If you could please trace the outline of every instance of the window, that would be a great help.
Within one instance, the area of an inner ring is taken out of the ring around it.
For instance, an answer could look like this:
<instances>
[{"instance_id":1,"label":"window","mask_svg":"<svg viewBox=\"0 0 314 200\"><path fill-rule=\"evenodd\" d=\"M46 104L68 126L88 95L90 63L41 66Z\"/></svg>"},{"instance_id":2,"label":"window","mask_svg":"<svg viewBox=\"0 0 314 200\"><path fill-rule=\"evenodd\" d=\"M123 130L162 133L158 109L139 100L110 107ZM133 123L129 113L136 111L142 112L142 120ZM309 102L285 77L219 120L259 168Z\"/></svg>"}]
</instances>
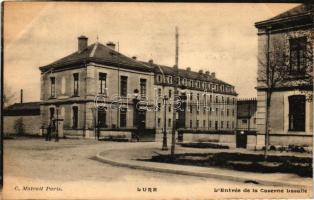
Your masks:
<instances>
[{"instance_id":1,"label":"window","mask_svg":"<svg viewBox=\"0 0 314 200\"><path fill-rule=\"evenodd\" d=\"M199 128L199 120L196 120L196 127Z\"/></svg>"},{"instance_id":2,"label":"window","mask_svg":"<svg viewBox=\"0 0 314 200\"><path fill-rule=\"evenodd\" d=\"M192 102L193 98L193 93L191 91L190 95L190 99Z\"/></svg>"},{"instance_id":3,"label":"window","mask_svg":"<svg viewBox=\"0 0 314 200\"><path fill-rule=\"evenodd\" d=\"M127 120L127 109L125 108L121 108L120 113L120 127L124 128L125 126L126 128Z\"/></svg>"},{"instance_id":4,"label":"window","mask_svg":"<svg viewBox=\"0 0 314 200\"><path fill-rule=\"evenodd\" d=\"M147 83L146 79L140 79L140 93L142 98L145 98L146 96L146 81Z\"/></svg>"},{"instance_id":5,"label":"window","mask_svg":"<svg viewBox=\"0 0 314 200\"><path fill-rule=\"evenodd\" d=\"M192 120L190 120L190 128L192 128Z\"/></svg>"},{"instance_id":6,"label":"window","mask_svg":"<svg viewBox=\"0 0 314 200\"><path fill-rule=\"evenodd\" d=\"M106 94L106 73L99 73L99 93L102 94Z\"/></svg>"},{"instance_id":7,"label":"window","mask_svg":"<svg viewBox=\"0 0 314 200\"><path fill-rule=\"evenodd\" d=\"M161 75L158 75L157 78L157 80L160 84L161 80Z\"/></svg>"},{"instance_id":8,"label":"window","mask_svg":"<svg viewBox=\"0 0 314 200\"><path fill-rule=\"evenodd\" d=\"M172 108L171 104L169 104L168 109L169 112L171 112L171 108Z\"/></svg>"},{"instance_id":9,"label":"window","mask_svg":"<svg viewBox=\"0 0 314 200\"><path fill-rule=\"evenodd\" d=\"M191 104L190 107L190 113L194 112L191 110L193 110L193 106Z\"/></svg>"},{"instance_id":10,"label":"window","mask_svg":"<svg viewBox=\"0 0 314 200\"><path fill-rule=\"evenodd\" d=\"M227 116L229 116L229 109L227 109Z\"/></svg>"},{"instance_id":11,"label":"window","mask_svg":"<svg viewBox=\"0 0 314 200\"><path fill-rule=\"evenodd\" d=\"M256 118L254 118L253 121L254 124L256 124Z\"/></svg>"},{"instance_id":12,"label":"window","mask_svg":"<svg viewBox=\"0 0 314 200\"><path fill-rule=\"evenodd\" d=\"M73 91L73 95L76 96L78 96L79 92L78 89L79 91L79 82L78 84L79 78L79 74L78 73L74 73L73 76L73 81L74 85L73 89L74 89Z\"/></svg>"},{"instance_id":13,"label":"window","mask_svg":"<svg viewBox=\"0 0 314 200\"><path fill-rule=\"evenodd\" d=\"M98 127L102 128L106 128L107 127L106 124L106 110L104 109L98 109L98 124L97 122Z\"/></svg>"},{"instance_id":14,"label":"window","mask_svg":"<svg viewBox=\"0 0 314 200\"><path fill-rule=\"evenodd\" d=\"M226 127L229 128L229 121L227 121Z\"/></svg>"},{"instance_id":15,"label":"window","mask_svg":"<svg viewBox=\"0 0 314 200\"><path fill-rule=\"evenodd\" d=\"M161 88L158 88L158 96L161 97Z\"/></svg>"},{"instance_id":16,"label":"window","mask_svg":"<svg viewBox=\"0 0 314 200\"><path fill-rule=\"evenodd\" d=\"M169 76L168 79L168 83L172 84L172 76Z\"/></svg>"},{"instance_id":17,"label":"window","mask_svg":"<svg viewBox=\"0 0 314 200\"><path fill-rule=\"evenodd\" d=\"M215 103L219 103L218 95L217 97L216 95L216 99Z\"/></svg>"},{"instance_id":18,"label":"window","mask_svg":"<svg viewBox=\"0 0 314 200\"><path fill-rule=\"evenodd\" d=\"M206 126L206 122L207 121L203 120L203 125L204 129Z\"/></svg>"},{"instance_id":19,"label":"window","mask_svg":"<svg viewBox=\"0 0 314 200\"><path fill-rule=\"evenodd\" d=\"M127 83L128 77L125 76L121 76L120 83L120 96L123 97L127 97Z\"/></svg>"},{"instance_id":20,"label":"window","mask_svg":"<svg viewBox=\"0 0 314 200\"><path fill-rule=\"evenodd\" d=\"M228 96L227 98L227 104L231 103L230 102L230 100Z\"/></svg>"},{"instance_id":21,"label":"window","mask_svg":"<svg viewBox=\"0 0 314 200\"><path fill-rule=\"evenodd\" d=\"M209 125L208 125L210 129L212 127L212 123L209 119Z\"/></svg>"},{"instance_id":22,"label":"window","mask_svg":"<svg viewBox=\"0 0 314 200\"><path fill-rule=\"evenodd\" d=\"M224 97L222 95L222 103L224 103Z\"/></svg>"},{"instance_id":23,"label":"window","mask_svg":"<svg viewBox=\"0 0 314 200\"><path fill-rule=\"evenodd\" d=\"M168 119L168 127L171 127L171 119Z\"/></svg>"},{"instance_id":24,"label":"window","mask_svg":"<svg viewBox=\"0 0 314 200\"><path fill-rule=\"evenodd\" d=\"M307 41L306 37L302 37L298 38L294 38L289 40L290 48L290 73L295 74L297 74L304 73L306 61L306 45Z\"/></svg>"},{"instance_id":25,"label":"window","mask_svg":"<svg viewBox=\"0 0 314 200\"><path fill-rule=\"evenodd\" d=\"M55 110L54 107L52 107L48 110L50 111L50 116L49 117L51 121L54 117Z\"/></svg>"},{"instance_id":26,"label":"window","mask_svg":"<svg viewBox=\"0 0 314 200\"><path fill-rule=\"evenodd\" d=\"M234 108L232 111L232 116L234 116L235 112L234 113Z\"/></svg>"},{"instance_id":27,"label":"window","mask_svg":"<svg viewBox=\"0 0 314 200\"><path fill-rule=\"evenodd\" d=\"M78 128L78 107L77 106L73 106L72 109L72 128L74 129Z\"/></svg>"},{"instance_id":28,"label":"window","mask_svg":"<svg viewBox=\"0 0 314 200\"><path fill-rule=\"evenodd\" d=\"M200 95L201 94L197 93L197 101L201 100L200 99Z\"/></svg>"},{"instance_id":29,"label":"window","mask_svg":"<svg viewBox=\"0 0 314 200\"><path fill-rule=\"evenodd\" d=\"M224 114L224 110L222 108L221 110L221 116L225 115Z\"/></svg>"},{"instance_id":30,"label":"window","mask_svg":"<svg viewBox=\"0 0 314 200\"><path fill-rule=\"evenodd\" d=\"M303 95L294 95L288 97L289 103L289 130L292 131L305 131L305 96Z\"/></svg>"},{"instance_id":31,"label":"window","mask_svg":"<svg viewBox=\"0 0 314 200\"><path fill-rule=\"evenodd\" d=\"M169 89L168 94L169 98L173 97L172 96L172 90Z\"/></svg>"},{"instance_id":32,"label":"window","mask_svg":"<svg viewBox=\"0 0 314 200\"><path fill-rule=\"evenodd\" d=\"M212 103L212 95L210 95L210 103Z\"/></svg>"},{"instance_id":33,"label":"window","mask_svg":"<svg viewBox=\"0 0 314 200\"><path fill-rule=\"evenodd\" d=\"M247 124L247 120L245 119L243 119L242 122L243 124Z\"/></svg>"},{"instance_id":34,"label":"window","mask_svg":"<svg viewBox=\"0 0 314 200\"><path fill-rule=\"evenodd\" d=\"M158 103L157 110L157 111L161 111L161 103Z\"/></svg>"},{"instance_id":35,"label":"window","mask_svg":"<svg viewBox=\"0 0 314 200\"><path fill-rule=\"evenodd\" d=\"M161 118L158 118L157 124L159 128L161 124Z\"/></svg>"},{"instance_id":36,"label":"window","mask_svg":"<svg viewBox=\"0 0 314 200\"><path fill-rule=\"evenodd\" d=\"M232 120L232 130L234 127L234 122Z\"/></svg>"},{"instance_id":37,"label":"window","mask_svg":"<svg viewBox=\"0 0 314 200\"><path fill-rule=\"evenodd\" d=\"M216 115L218 115L218 108L216 108Z\"/></svg>"},{"instance_id":38,"label":"window","mask_svg":"<svg viewBox=\"0 0 314 200\"><path fill-rule=\"evenodd\" d=\"M224 121L221 121L221 128L224 128Z\"/></svg>"},{"instance_id":39,"label":"window","mask_svg":"<svg viewBox=\"0 0 314 200\"><path fill-rule=\"evenodd\" d=\"M218 121L215 121L215 130L218 130Z\"/></svg>"},{"instance_id":40,"label":"window","mask_svg":"<svg viewBox=\"0 0 314 200\"><path fill-rule=\"evenodd\" d=\"M51 94L50 92L51 96L50 94L51 98L55 97L55 87L56 89L55 84L55 77L50 77L51 87Z\"/></svg>"}]
</instances>

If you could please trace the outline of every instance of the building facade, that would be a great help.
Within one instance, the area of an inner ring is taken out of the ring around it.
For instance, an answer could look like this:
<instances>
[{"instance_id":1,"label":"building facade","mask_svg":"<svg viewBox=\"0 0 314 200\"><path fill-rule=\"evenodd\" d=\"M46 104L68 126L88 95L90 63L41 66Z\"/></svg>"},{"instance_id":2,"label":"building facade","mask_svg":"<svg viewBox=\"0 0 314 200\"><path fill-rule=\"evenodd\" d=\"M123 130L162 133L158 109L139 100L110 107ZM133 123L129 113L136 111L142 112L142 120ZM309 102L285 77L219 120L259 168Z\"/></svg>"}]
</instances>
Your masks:
<instances>
[{"instance_id":1,"label":"building facade","mask_svg":"<svg viewBox=\"0 0 314 200\"><path fill-rule=\"evenodd\" d=\"M235 140L237 94L233 86L216 78L215 73L205 72L201 70L198 72L192 71L189 67L185 69L178 69L178 95L181 101L181 105L177 107L178 111L176 119L179 132L178 139L183 142L196 141L209 141L223 143L234 146ZM165 129L168 134L172 132L174 108L172 104L174 100L174 79L176 76L176 69L173 67L155 64L152 60L145 64L155 67L155 92L157 109L156 112L156 127L157 139L161 140Z\"/></svg>"},{"instance_id":2,"label":"building facade","mask_svg":"<svg viewBox=\"0 0 314 200\"><path fill-rule=\"evenodd\" d=\"M72 54L46 66L40 67L41 73L41 117L43 126L48 126L52 119L62 119L60 126L63 126L63 133L66 135L89 137L93 137L97 134L104 136L120 136L130 139L138 125L135 121L135 99L153 98L153 88L154 76L153 69L131 58L126 57L115 50L115 45L109 42L106 46L98 42L88 46L88 39L84 36L78 37L78 50ZM146 129L147 134L149 129L154 129L155 116L153 112L145 112L140 115L141 117L142 128ZM146 105L150 107L154 105Z\"/></svg>"},{"instance_id":3,"label":"building facade","mask_svg":"<svg viewBox=\"0 0 314 200\"><path fill-rule=\"evenodd\" d=\"M115 45L109 42L106 46L98 42L88 46L88 39L82 35L78 40L78 50L72 54L48 65L40 67L41 73L41 113L42 125L46 127L57 118L60 122L59 126L63 126L63 135L71 136L95 137L98 133L102 136L119 136L129 138L147 138L160 140L165 127L170 136L173 123L174 68L155 64L152 60L148 62L138 61L135 57L131 58L123 55L115 50ZM217 79L214 73L194 72L189 68L185 70L179 68L179 94L183 99L176 121L181 131L184 141L201 139L203 137L224 143L234 143L235 139L236 113L236 93L233 86ZM168 97L165 102L164 96Z\"/></svg>"},{"instance_id":4,"label":"building facade","mask_svg":"<svg viewBox=\"0 0 314 200\"><path fill-rule=\"evenodd\" d=\"M275 146L286 146L291 145L308 146L312 147L313 127L313 107L312 103L313 89L312 77L313 67L313 43L314 39L313 18L313 6L309 4L301 5L268 20L256 23L255 25L258 30L258 67L257 92L257 134L256 141L252 141L252 144L259 148L265 145L266 104L267 98L267 92L271 92L269 119L269 144Z\"/></svg>"}]
</instances>

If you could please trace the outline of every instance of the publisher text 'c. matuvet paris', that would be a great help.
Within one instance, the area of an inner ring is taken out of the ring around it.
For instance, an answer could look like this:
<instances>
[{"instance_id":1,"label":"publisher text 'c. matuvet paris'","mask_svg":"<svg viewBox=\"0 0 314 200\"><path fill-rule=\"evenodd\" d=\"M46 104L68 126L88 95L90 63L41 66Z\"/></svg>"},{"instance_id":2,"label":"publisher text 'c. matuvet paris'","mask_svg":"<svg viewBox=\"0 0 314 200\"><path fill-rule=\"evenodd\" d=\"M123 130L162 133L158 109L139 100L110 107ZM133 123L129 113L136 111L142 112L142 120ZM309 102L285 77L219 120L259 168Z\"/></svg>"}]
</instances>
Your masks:
<instances>
[{"instance_id":1,"label":"publisher text 'c. matuvet paris'","mask_svg":"<svg viewBox=\"0 0 314 200\"><path fill-rule=\"evenodd\" d=\"M244 189L245 190L238 188L214 188L214 192L219 192L224 193L222 192L229 193L234 193L247 192L251 192L251 190L253 191L252 192L269 193L307 193L307 189L302 188L292 189L287 188L285 189L269 189L263 188L256 190L258 189Z\"/></svg>"},{"instance_id":2,"label":"publisher text 'c. matuvet paris'","mask_svg":"<svg viewBox=\"0 0 314 200\"><path fill-rule=\"evenodd\" d=\"M58 187L50 186L36 186L38 187L30 186L23 186L23 191L62 191L62 188Z\"/></svg>"}]
</instances>

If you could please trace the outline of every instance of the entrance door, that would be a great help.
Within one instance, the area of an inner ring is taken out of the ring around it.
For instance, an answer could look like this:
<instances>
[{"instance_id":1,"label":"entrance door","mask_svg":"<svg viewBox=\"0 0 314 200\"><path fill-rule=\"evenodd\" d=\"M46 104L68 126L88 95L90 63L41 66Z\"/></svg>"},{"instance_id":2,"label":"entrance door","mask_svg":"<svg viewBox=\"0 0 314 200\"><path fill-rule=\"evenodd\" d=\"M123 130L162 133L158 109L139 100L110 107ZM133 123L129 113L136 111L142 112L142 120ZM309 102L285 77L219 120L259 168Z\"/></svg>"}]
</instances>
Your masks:
<instances>
[{"instance_id":1,"label":"entrance door","mask_svg":"<svg viewBox=\"0 0 314 200\"><path fill-rule=\"evenodd\" d=\"M239 148L246 148L247 144L247 135L245 131L237 131L236 138L236 147Z\"/></svg>"}]
</instances>

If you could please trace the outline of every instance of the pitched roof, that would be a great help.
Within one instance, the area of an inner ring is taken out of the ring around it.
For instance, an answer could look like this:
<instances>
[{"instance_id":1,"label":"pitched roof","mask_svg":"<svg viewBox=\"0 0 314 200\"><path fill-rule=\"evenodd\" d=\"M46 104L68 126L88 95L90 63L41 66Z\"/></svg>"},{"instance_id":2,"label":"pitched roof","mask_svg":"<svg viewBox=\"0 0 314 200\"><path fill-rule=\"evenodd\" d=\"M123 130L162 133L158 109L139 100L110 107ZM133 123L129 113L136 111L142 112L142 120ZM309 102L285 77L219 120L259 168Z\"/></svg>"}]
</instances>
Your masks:
<instances>
[{"instance_id":1,"label":"pitched roof","mask_svg":"<svg viewBox=\"0 0 314 200\"><path fill-rule=\"evenodd\" d=\"M279 14L274 17L271 18L266 20L255 23L255 25L257 28L268 24L282 22L280 21L285 21L285 20L297 17L307 16L311 16L313 12L313 8L314 8L312 4L302 4L289 10L285 12Z\"/></svg>"},{"instance_id":2,"label":"pitched roof","mask_svg":"<svg viewBox=\"0 0 314 200\"><path fill-rule=\"evenodd\" d=\"M135 70L152 72L153 70L152 68L134 59L128 57L100 43L95 43L90 45L85 49L81 52L77 51L52 63L45 66L40 67L40 70L46 71L52 68L55 69L59 69L67 66L85 64L91 62L112 66L124 68Z\"/></svg>"},{"instance_id":3,"label":"pitched roof","mask_svg":"<svg viewBox=\"0 0 314 200\"><path fill-rule=\"evenodd\" d=\"M26 103L16 103L7 107L3 110L4 115L7 116L13 116L22 115L20 116L29 115L39 115L40 113L40 102L28 102Z\"/></svg>"},{"instance_id":4,"label":"pitched roof","mask_svg":"<svg viewBox=\"0 0 314 200\"><path fill-rule=\"evenodd\" d=\"M212 82L217 83L219 83L231 86L231 85L210 75L204 74L206 73L201 73L193 71L187 71L189 70L179 68L179 76L184 78L196 80ZM153 67L154 67L154 69L155 73L169 75L175 75L176 72L174 67L169 67L169 66L154 64L155 63L142 62L144 63Z\"/></svg>"}]
</instances>

